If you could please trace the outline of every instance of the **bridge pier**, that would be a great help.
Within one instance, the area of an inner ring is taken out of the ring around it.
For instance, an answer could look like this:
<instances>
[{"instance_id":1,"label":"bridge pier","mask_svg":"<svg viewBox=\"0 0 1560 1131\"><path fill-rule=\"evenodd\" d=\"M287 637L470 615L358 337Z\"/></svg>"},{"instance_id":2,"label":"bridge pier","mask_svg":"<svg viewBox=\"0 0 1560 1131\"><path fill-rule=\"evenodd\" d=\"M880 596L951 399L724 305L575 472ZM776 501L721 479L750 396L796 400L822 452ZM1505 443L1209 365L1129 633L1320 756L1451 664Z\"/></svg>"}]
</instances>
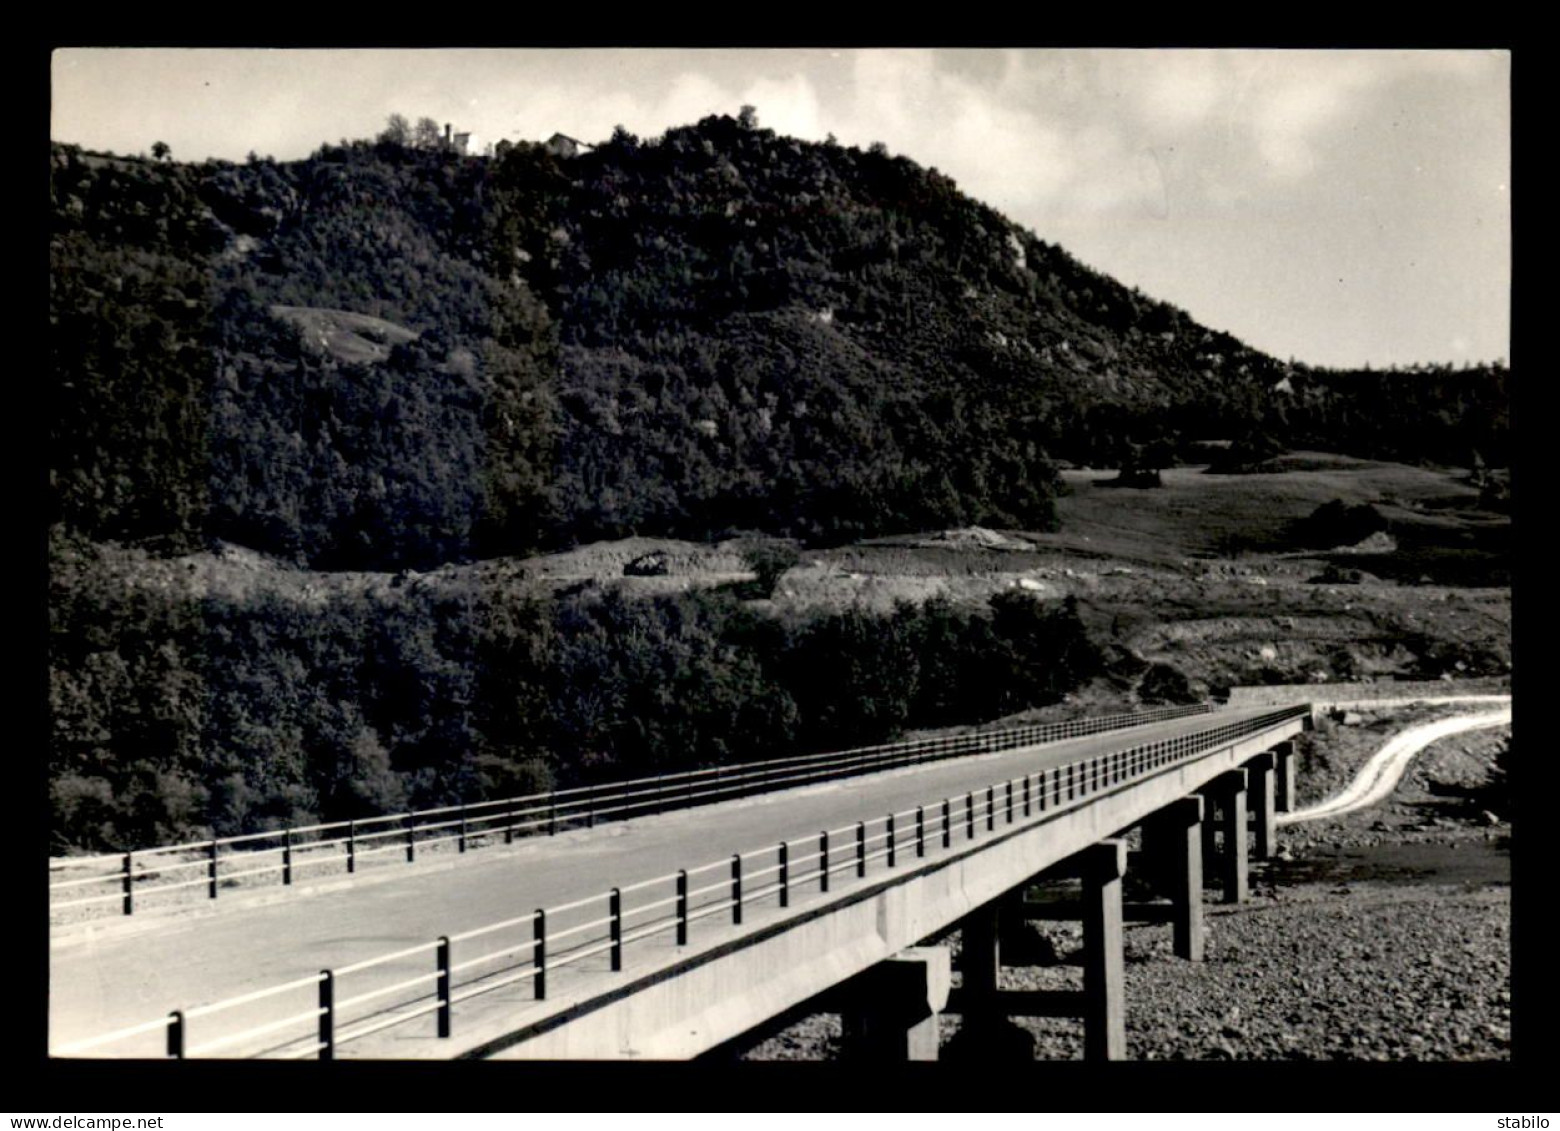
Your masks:
<instances>
[{"instance_id":1,"label":"bridge pier","mask_svg":"<svg viewBox=\"0 0 1560 1131\"><path fill-rule=\"evenodd\" d=\"M1000 917L1002 900L998 899L978 908L960 920L961 948L960 965L963 979L961 997L966 1018L978 1014L993 1015L998 1012L997 997L1000 966Z\"/></svg>"},{"instance_id":2,"label":"bridge pier","mask_svg":"<svg viewBox=\"0 0 1560 1131\"><path fill-rule=\"evenodd\" d=\"M1205 865L1205 880L1212 886L1216 886L1219 855L1218 832L1221 813L1220 796L1209 787L1205 787L1198 795L1204 800L1203 817L1200 831L1201 855Z\"/></svg>"},{"instance_id":3,"label":"bridge pier","mask_svg":"<svg viewBox=\"0 0 1560 1131\"><path fill-rule=\"evenodd\" d=\"M856 976L841 989L839 1003L843 1031L842 1056L848 1059L875 1062L938 1060L940 1013L947 1004L951 982L950 951L945 947L911 947Z\"/></svg>"},{"instance_id":4,"label":"bridge pier","mask_svg":"<svg viewBox=\"0 0 1560 1131\"><path fill-rule=\"evenodd\" d=\"M1275 753L1269 751L1258 755L1247 762L1249 795L1252 814L1252 858L1259 860L1270 860L1276 847L1275 796Z\"/></svg>"},{"instance_id":5,"label":"bridge pier","mask_svg":"<svg viewBox=\"0 0 1560 1131\"><path fill-rule=\"evenodd\" d=\"M1222 851L1218 854L1216 865L1223 903L1240 903L1246 898L1248 869L1246 804L1247 774L1243 768L1224 772L1205 787L1205 794L1213 801L1214 817L1204 822L1204 844L1205 850L1212 839L1212 831L1216 825L1222 839Z\"/></svg>"},{"instance_id":6,"label":"bridge pier","mask_svg":"<svg viewBox=\"0 0 1560 1131\"><path fill-rule=\"evenodd\" d=\"M1277 812L1291 812L1296 806L1296 772L1298 759L1294 741L1285 741L1278 744L1273 750L1276 757L1275 808Z\"/></svg>"},{"instance_id":7,"label":"bridge pier","mask_svg":"<svg viewBox=\"0 0 1560 1131\"><path fill-rule=\"evenodd\" d=\"M1024 924L1020 914L1024 884L964 915L959 924L961 938L960 963L962 979L957 1008L962 1020L961 1030L950 1044L949 1052L951 1059L1033 1060L1033 1036L1009 1021L1011 995L997 988L1004 948L1017 953L1015 927Z\"/></svg>"},{"instance_id":8,"label":"bridge pier","mask_svg":"<svg viewBox=\"0 0 1560 1131\"><path fill-rule=\"evenodd\" d=\"M1126 842L1116 839L1095 845L1078 854L1083 873L1084 983L1084 1056L1086 1060L1120 1060L1125 1058L1123 933L1121 887L1126 865Z\"/></svg>"},{"instance_id":9,"label":"bridge pier","mask_svg":"<svg viewBox=\"0 0 1560 1131\"><path fill-rule=\"evenodd\" d=\"M1084 1023L1084 1055L1087 1060L1124 1060L1125 1054L1122 878L1126 869L1126 842L1114 839L1088 846L1041 877L1077 876L1083 881L1080 901L1019 905L1030 918L1081 919L1083 930L1083 989L1079 991L996 991L995 980L999 963L1000 909L1005 900L994 901L961 920L964 980L955 1005L972 1033L968 1041L972 1048L995 1048L994 1040L1011 1036L1016 1047L1019 1031L1006 1020L1012 1016L1080 1017Z\"/></svg>"},{"instance_id":10,"label":"bridge pier","mask_svg":"<svg viewBox=\"0 0 1560 1131\"><path fill-rule=\"evenodd\" d=\"M1161 810L1142 825L1144 861L1153 887L1171 899L1170 915L1174 954L1191 961L1201 961L1204 955L1204 929L1202 909L1204 798L1194 795L1177 800ZM1139 918L1135 908L1127 907L1124 913L1127 919Z\"/></svg>"}]
</instances>

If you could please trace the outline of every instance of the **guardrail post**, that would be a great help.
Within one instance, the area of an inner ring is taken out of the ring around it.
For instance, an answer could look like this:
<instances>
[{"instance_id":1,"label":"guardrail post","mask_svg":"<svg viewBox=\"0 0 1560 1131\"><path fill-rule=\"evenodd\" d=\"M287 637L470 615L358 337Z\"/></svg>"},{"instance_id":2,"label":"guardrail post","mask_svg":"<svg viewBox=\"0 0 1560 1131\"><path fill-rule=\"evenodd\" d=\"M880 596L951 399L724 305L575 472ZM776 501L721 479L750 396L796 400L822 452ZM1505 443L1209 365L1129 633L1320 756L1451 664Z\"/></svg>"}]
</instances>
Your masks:
<instances>
[{"instance_id":1,"label":"guardrail post","mask_svg":"<svg viewBox=\"0 0 1560 1131\"><path fill-rule=\"evenodd\" d=\"M356 828L356 821L351 819L348 824L347 861L347 870L349 874L355 874L357 861Z\"/></svg>"},{"instance_id":2,"label":"guardrail post","mask_svg":"<svg viewBox=\"0 0 1560 1131\"><path fill-rule=\"evenodd\" d=\"M857 873L858 877L864 877L866 873L866 823L862 821L857 823L856 838Z\"/></svg>"},{"instance_id":3,"label":"guardrail post","mask_svg":"<svg viewBox=\"0 0 1560 1131\"><path fill-rule=\"evenodd\" d=\"M821 891L825 892L829 891L829 839L827 831L823 831L820 835L819 850Z\"/></svg>"},{"instance_id":4,"label":"guardrail post","mask_svg":"<svg viewBox=\"0 0 1560 1131\"><path fill-rule=\"evenodd\" d=\"M436 955L436 997L438 1002L437 1017L437 1037L448 1038L451 1033L451 950L449 936L440 936L437 942Z\"/></svg>"},{"instance_id":5,"label":"guardrail post","mask_svg":"<svg viewBox=\"0 0 1560 1131\"><path fill-rule=\"evenodd\" d=\"M1075 797L1075 782L1076 778L1075 769L1075 764L1070 763L1067 767L1067 800L1072 801Z\"/></svg>"},{"instance_id":6,"label":"guardrail post","mask_svg":"<svg viewBox=\"0 0 1560 1131\"><path fill-rule=\"evenodd\" d=\"M123 899L122 897L123 915L133 915L133 876L132 853L128 851L124 855L122 881Z\"/></svg>"},{"instance_id":7,"label":"guardrail post","mask_svg":"<svg viewBox=\"0 0 1560 1131\"><path fill-rule=\"evenodd\" d=\"M334 1060L335 1036L334 974L330 969L321 970L318 988L318 1005L319 1009L318 1028L318 1059L323 1060Z\"/></svg>"},{"instance_id":8,"label":"guardrail post","mask_svg":"<svg viewBox=\"0 0 1560 1131\"><path fill-rule=\"evenodd\" d=\"M208 882L209 896L212 900L218 897L218 864L219 842L214 838L209 845Z\"/></svg>"},{"instance_id":9,"label":"guardrail post","mask_svg":"<svg viewBox=\"0 0 1560 1131\"><path fill-rule=\"evenodd\" d=\"M169 1018L167 1032L166 1052L168 1057L183 1060L186 1055L186 1029L184 1015L182 1011L175 1010L170 1013Z\"/></svg>"},{"instance_id":10,"label":"guardrail post","mask_svg":"<svg viewBox=\"0 0 1560 1131\"><path fill-rule=\"evenodd\" d=\"M533 962L534 968L533 983L535 1000L545 1000L546 994L546 914L544 909L538 909L534 912L533 923Z\"/></svg>"},{"instance_id":11,"label":"guardrail post","mask_svg":"<svg viewBox=\"0 0 1560 1131\"><path fill-rule=\"evenodd\" d=\"M995 823L995 791L994 786L988 786L986 802L986 817L987 831L994 831Z\"/></svg>"},{"instance_id":12,"label":"guardrail post","mask_svg":"<svg viewBox=\"0 0 1560 1131\"><path fill-rule=\"evenodd\" d=\"M951 799L945 798L942 803L942 846L945 850L951 846Z\"/></svg>"},{"instance_id":13,"label":"guardrail post","mask_svg":"<svg viewBox=\"0 0 1560 1131\"><path fill-rule=\"evenodd\" d=\"M676 880L676 902L675 906L676 920L676 945L681 946L687 945L688 937L688 880L686 870L679 869Z\"/></svg>"},{"instance_id":14,"label":"guardrail post","mask_svg":"<svg viewBox=\"0 0 1560 1131\"><path fill-rule=\"evenodd\" d=\"M973 839L975 835L974 800L973 790L967 793L966 802L966 817L967 839Z\"/></svg>"},{"instance_id":15,"label":"guardrail post","mask_svg":"<svg viewBox=\"0 0 1560 1131\"><path fill-rule=\"evenodd\" d=\"M458 853L465 853L467 849L467 824L466 803L462 802L459 807L458 844Z\"/></svg>"},{"instance_id":16,"label":"guardrail post","mask_svg":"<svg viewBox=\"0 0 1560 1131\"><path fill-rule=\"evenodd\" d=\"M916 811L916 854L919 859L925 856L925 829L924 806L918 805Z\"/></svg>"},{"instance_id":17,"label":"guardrail post","mask_svg":"<svg viewBox=\"0 0 1560 1131\"><path fill-rule=\"evenodd\" d=\"M1011 824L1015 820L1014 799L1014 789L1012 779L1008 779L1006 783L1006 814L1007 822Z\"/></svg>"},{"instance_id":18,"label":"guardrail post","mask_svg":"<svg viewBox=\"0 0 1560 1131\"><path fill-rule=\"evenodd\" d=\"M895 826L895 819L893 814L888 814L886 824L887 852L887 867L891 868L895 867L896 859Z\"/></svg>"},{"instance_id":19,"label":"guardrail post","mask_svg":"<svg viewBox=\"0 0 1560 1131\"><path fill-rule=\"evenodd\" d=\"M742 882L741 859L740 854L733 854L731 866L733 924L740 925L742 921Z\"/></svg>"},{"instance_id":20,"label":"guardrail post","mask_svg":"<svg viewBox=\"0 0 1560 1131\"><path fill-rule=\"evenodd\" d=\"M779 904L782 909L789 906L790 883L788 843L781 842L779 846L778 858L779 874Z\"/></svg>"},{"instance_id":21,"label":"guardrail post","mask_svg":"<svg viewBox=\"0 0 1560 1131\"><path fill-rule=\"evenodd\" d=\"M292 882L292 852L291 829L287 827L284 831L283 842L283 869L282 876L284 886L290 886Z\"/></svg>"},{"instance_id":22,"label":"guardrail post","mask_svg":"<svg viewBox=\"0 0 1560 1131\"><path fill-rule=\"evenodd\" d=\"M620 972L622 968L623 940L622 899L620 889L614 887L609 895L610 940L610 967L613 972Z\"/></svg>"},{"instance_id":23,"label":"guardrail post","mask_svg":"<svg viewBox=\"0 0 1560 1131\"><path fill-rule=\"evenodd\" d=\"M515 830L514 826L515 810L515 805L511 802L506 806L505 815L504 842L507 845L512 844Z\"/></svg>"},{"instance_id":24,"label":"guardrail post","mask_svg":"<svg viewBox=\"0 0 1560 1131\"><path fill-rule=\"evenodd\" d=\"M595 802L595 784L591 783L587 788L587 828L595 828L596 818L594 800Z\"/></svg>"},{"instance_id":25,"label":"guardrail post","mask_svg":"<svg viewBox=\"0 0 1560 1131\"><path fill-rule=\"evenodd\" d=\"M557 831L557 799L556 792L554 791L549 794L549 835L555 835Z\"/></svg>"},{"instance_id":26,"label":"guardrail post","mask_svg":"<svg viewBox=\"0 0 1560 1131\"><path fill-rule=\"evenodd\" d=\"M415 820L413 815L408 813L406 819L406 858L408 863L415 863Z\"/></svg>"},{"instance_id":27,"label":"guardrail post","mask_svg":"<svg viewBox=\"0 0 1560 1131\"><path fill-rule=\"evenodd\" d=\"M1026 818L1032 815L1032 774L1026 773L1023 780L1024 784L1023 791L1023 813Z\"/></svg>"}]
</instances>

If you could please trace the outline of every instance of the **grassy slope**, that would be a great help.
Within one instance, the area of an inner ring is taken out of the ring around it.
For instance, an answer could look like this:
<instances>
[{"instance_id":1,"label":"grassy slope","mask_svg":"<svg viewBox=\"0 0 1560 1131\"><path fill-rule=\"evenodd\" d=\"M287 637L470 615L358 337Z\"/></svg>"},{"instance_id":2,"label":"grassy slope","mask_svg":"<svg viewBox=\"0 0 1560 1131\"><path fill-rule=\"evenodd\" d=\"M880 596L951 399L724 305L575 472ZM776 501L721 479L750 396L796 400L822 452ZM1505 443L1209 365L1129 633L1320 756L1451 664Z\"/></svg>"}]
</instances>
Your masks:
<instances>
[{"instance_id":1,"label":"grassy slope","mask_svg":"<svg viewBox=\"0 0 1560 1131\"><path fill-rule=\"evenodd\" d=\"M1034 537L1039 544L1126 559L1168 563L1189 558L1228 556L1244 551L1282 551L1290 548L1289 525L1332 499L1377 505L1395 526L1454 525L1456 518L1425 516L1423 509L1443 509L1449 504L1472 509L1479 492L1460 481L1460 473L1314 453L1297 453L1279 465L1298 468L1280 474L1210 475L1195 467L1165 470L1163 488L1142 490L1107 487L1113 472L1072 470L1062 474L1072 493L1058 502L1062 533Z\"/></svg>"}]
</instances>

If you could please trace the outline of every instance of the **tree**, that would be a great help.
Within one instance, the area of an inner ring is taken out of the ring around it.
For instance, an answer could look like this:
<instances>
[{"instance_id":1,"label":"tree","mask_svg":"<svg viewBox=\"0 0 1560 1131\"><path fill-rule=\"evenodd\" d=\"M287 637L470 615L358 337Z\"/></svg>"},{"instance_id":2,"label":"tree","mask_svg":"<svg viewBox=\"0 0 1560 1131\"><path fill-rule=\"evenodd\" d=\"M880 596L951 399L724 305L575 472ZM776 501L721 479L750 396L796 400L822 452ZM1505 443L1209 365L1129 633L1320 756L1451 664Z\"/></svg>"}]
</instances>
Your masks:
<instances>
[{"instance_id":1,"label":"tree","mask_svg":"<svg viewBox=\"0 0 1560 1131\"><path fill-rule=\"evenodd\" d=\"M169 159L171 154L171 150L167 143L159 140L154 143L151 149L152 154L155 159L159 161L165 161Z\"/></svg>"},{"instance_id":2,"label":"tree","mask_svg":"<svg viewBox=\"0 0 1560 1131\"><path fill-rule=\"evenodd\" d=\"M380 141L402 146L408 146L411 142L411 128L406 118L398 113L394 113L389 116L386 129L379 136Z\"/></svg>"},{"instance_id":3,"label":"tree","mask_svg":"<svg viewBox=\"0 0 1560 1131\"><path fill-rule=\"evenodd\" d=\"M419 119L413 131L412 142L414 147L426 150L435 150L441 148L443 143L443 135L438 123L431 118L425 116Z\"/></svg>"},{"instance_id":4,"label":"tree","mask_svg":"<svg viewBox=\"0 0 1560 1131\"><path fill-rule=\"evenodd\" d=\"M740 108L738 122L742 128L748 130L754 130L758 128L758 121L756 108L750 104L745 104Z\"/></svg>"},{"instance_id":5,"label":"tree","mask_svg":"<svg viewBox=\"0 0 1560 1131\"><path fill-rule=\"evenodd\" d=\"M743 562L757 575L754 587L758 596L764 598L771 597L781 576L799 561L799 552L793 544L786 542L769 542L744 549L742 553Z\"/></svg>"},{"instance_id":6,"label":"tree","mask_svg":"<svg viewBox=\"0 0 1560 1131\"><path fill-rule=\"evenodd\" d=\"M1123 453L1120 458L1120 472L1116 484L1122 486L1145 488L1162 487L1160 471L1174 463L1174 448L1171 442L1162 437L1143 446L1128 440L1123 446Z\"/></svg>"}]
</instances>

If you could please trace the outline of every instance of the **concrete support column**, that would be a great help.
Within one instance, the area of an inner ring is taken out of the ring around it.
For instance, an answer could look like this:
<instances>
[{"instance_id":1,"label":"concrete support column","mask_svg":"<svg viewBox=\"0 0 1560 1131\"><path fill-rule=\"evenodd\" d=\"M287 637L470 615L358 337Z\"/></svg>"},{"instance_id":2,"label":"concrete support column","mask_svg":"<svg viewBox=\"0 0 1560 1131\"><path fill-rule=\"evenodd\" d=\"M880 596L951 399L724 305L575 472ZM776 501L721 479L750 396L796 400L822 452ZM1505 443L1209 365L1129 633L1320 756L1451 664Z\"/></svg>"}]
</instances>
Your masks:
<instances>
[{"instance_id":1,"label":"concrete support column","mask_svg":"<svg viewBox=\"0 0 1560 1131\"><path fill-rule=\"evenodd\" d=\"M1210 783L1209 790L1218 807L1218 825L1222 835L1223 849L1217 863L1223 903L1239 903L1245 899L1247 891L1247 837L1246 804L1247 774L1243 768L1224 773Z\"/></svg>"},{"instance_id":2,"label":"concrete support column","mask_svg":"<svg viewBox=\"0 0 1560 1131\"><path fill-rule=\"evenodd\" d=\"M1201 856L1210 868L1214 866L1219 854L1216 834L1219 827L1220 806L1218 797L1211 788L1205 786L1201 795L1204 799L1204 818L1201 829Z\"/></svg>"},{"instance_id":3,"label":"concrete support column","mask_svg":"<svg viewBox=\"0 0 1560 1131\"><path fill-rule=\"evenodd\" d=\"M844 987L840 1004L843 1033L842 1053L846 1058L873 1062L937 1060L939 1047L938 1016L947 1003L951 981L950 951L942 947L910 948L860 974Z\"/></svg>"},{"instance_id":4,"label":"concrete support column","mask_svg":"<svg viewBox=\"0 0 1560 1131\"><path fill-rule=\"evenodd\" d=\"M1025 911L1025 897L1026 885L1019 885L997 901L998 905L997 928L999 965L1016 966L1032 965L1036 961L1037 949L1037 938L1030 928Z\"/></svg>"},{"instance_id":5,"label":"concrete support column","mask_svg":"<svg viewBox=\"0 0 1560 1131\"><path fill-rule=\"evenodd\" d=\"M1083 995L1085 1031L1084 1050L1085 1060L1120 1060L1125 1058L1123 937L1121 881L1126 867L1126 842L1115 840L1094 845L1079 854L1083 881L1084 984Z\"/></svg>"},{"instance_id":6,"label":"concrete support column","mask_svg":"<svg viewBox=\"0 0 1560 1131\"><path fill-rule=\"evenodd\" d=\"M1276 757L1275 808L1277 812L1291 812L1296 806L1296 766L1298 759L1294 741L1286 741L1278 744L1273 751Z\"/></svg>"},{"instance_id":7,"label":"concrete support column","mask_svg":"<svg viewBox=\"0 0 1560 1131\"><path fill-rule=\"evenodd\" d=\"M962 1016L961 1028L944 1052L949 1060L986 1064L1002 1062L1032 1063L1034 1056L1033 1036L1009 1020L1013 994L997 989L1004 935L1010 933L1006 909L1022 898L1022 889L1017 889L976 909L960 920L962 985L952 1008Z\"/></svg>"},{"instance_id":8,"label":"concrete support column","mask_svg":"<svg viewBox=\"0 0 1560 1131\"><path fill-rule=\"evenodd\" d=\"M1160 890L1172 900L1171 917L1174 953L1179 957L1200 962L1204 955L1204 933L1202 909L1204 798L1194 795L1179 800L1159 811L1144 827L1144 844L1152 846L1152 860Z\"/></svg>"},{"instance_id":9,"label":"concrete support column","mask_svg":"<svg viewBox=\"0 0 1560 1131\"><path fill-rule=\"evenodd\" d=\"M963 978L961 996L967 1016L994 1017L998 1015L998 975L1000 968L1000 914L1001 900L996 900L976 909L960 921L961 951L960 966Z\"/></svg>"},{"instance_id":10,"label":"concrete support column","mask_svg":"<svg viewBox=\"0 0 1560 1131\"><path fill-rule=\"evenodd\" d=\"M1270 859L1276 847L1275 798L1275 755L1270 751L1258 755L1247 762L1248 778L1248 790L1253 818L1252 857L1259 860Z\"/></svg>"},{"instance_id":11,"label":"concrete support column","mask_svg":"<svg viewBox=\"0 0 1560 1131\"><path fill-rule=\"evenodd\" d=\"M1173 868L1167 865L1167 855L1174 851L1174 831L1166 826L1161 811L1143 822L1140 827L1140 849L1137 859L1130 864L1133 871L1157 892L1167 895L1173 882Z\"/></svg>"}]
</instances>

